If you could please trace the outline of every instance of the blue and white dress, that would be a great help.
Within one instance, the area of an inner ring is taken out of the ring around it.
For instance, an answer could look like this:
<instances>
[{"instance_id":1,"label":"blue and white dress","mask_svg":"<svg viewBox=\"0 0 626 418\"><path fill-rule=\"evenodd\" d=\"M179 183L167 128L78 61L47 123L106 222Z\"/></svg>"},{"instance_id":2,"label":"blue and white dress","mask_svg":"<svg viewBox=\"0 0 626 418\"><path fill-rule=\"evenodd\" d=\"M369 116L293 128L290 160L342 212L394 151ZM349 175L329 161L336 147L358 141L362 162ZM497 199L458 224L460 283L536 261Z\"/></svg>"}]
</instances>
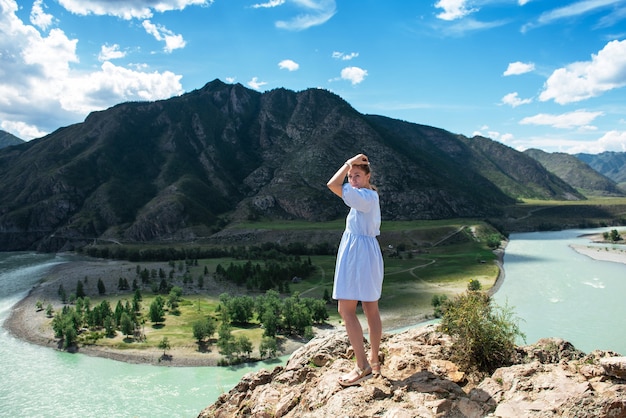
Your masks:
<instances>
[{"instance_id":1,"label":"blue and white dress","mask_svg":"<svg viewBox=\"0 0 626 418\"><path fill-rule=\"evenodd\" d=\"M345 203L351 208L346 219L346 227L341 239L338 251L335 270L333 294L333 299L355 300L369 302L378 300L381 294L384 271L383 261L380 246L376 237L380 234L381 219L379 197L376 191L365 188L354 188L348 183L344 183L342 187L342 197Z\"/></svg>"}]
</instances>

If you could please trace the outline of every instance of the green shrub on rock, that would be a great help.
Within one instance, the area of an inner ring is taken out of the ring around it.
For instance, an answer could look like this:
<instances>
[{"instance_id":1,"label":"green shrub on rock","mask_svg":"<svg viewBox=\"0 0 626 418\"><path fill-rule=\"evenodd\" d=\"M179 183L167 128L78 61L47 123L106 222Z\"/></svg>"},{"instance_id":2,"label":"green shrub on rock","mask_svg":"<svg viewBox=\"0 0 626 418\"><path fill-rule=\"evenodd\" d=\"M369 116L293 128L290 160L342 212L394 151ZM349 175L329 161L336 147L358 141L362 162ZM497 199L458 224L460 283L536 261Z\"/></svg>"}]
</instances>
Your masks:
<instances>
[{"instance_id":1,"label":"green shrub on rock","mask_svg":"<svg viewBox=\"0 0 626 418\"><path fill-rule=\"evenodd\" d=\"M515 341L517 337L526 338L517 325L518 321L514 318L512 310L508 306L502 307L496 305L488 295L482 292L469 290L464 293L445 303L442 309L443 313L440 330L453 338L452 355L451 360L458 364L460 368L466 371L493 372L496 368L510 364L512 357L515 353Z\"/></svg>"}]
</instances>

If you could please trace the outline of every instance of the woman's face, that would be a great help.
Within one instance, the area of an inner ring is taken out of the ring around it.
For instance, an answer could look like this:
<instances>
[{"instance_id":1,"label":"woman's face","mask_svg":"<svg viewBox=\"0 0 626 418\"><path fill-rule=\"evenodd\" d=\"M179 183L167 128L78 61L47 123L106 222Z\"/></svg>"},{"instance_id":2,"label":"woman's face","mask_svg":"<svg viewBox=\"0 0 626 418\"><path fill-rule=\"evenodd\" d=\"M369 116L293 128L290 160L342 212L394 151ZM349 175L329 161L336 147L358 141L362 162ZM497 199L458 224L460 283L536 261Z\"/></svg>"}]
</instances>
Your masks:
<instances>
[{"instance_id":1,"label":"woman's face","mask_svg":"<svg viewBox=\"0 0 626 418\"><path fill-rule=\"evenodd\" d=\"M353 165L350 169L348 173L348 180L351 186L355 188L362 188L369 187L370 173L366 174L363 169L357 165Z\"/></svg>"}]
</instances>

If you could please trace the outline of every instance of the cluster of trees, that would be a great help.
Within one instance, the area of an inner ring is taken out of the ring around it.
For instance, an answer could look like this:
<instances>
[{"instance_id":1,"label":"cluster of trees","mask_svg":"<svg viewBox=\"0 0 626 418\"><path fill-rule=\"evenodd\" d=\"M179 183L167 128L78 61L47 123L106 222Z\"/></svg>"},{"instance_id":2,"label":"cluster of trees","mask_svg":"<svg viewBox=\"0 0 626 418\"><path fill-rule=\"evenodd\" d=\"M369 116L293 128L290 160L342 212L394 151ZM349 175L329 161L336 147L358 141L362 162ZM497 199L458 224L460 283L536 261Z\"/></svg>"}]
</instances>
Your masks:
<instances>
[{"instance_id":1,"label":"cluster of trees","mask_svg":"<svg viewBox=\"0 0 626 418\"><path fill-rule=\"evenodd\" d=\"M622 240L622 238L618 231L614 229L609 232L604 231L603 236L603 238L607 241L616 242Z\"/></svg>"},{"instance_id":2,"label":"cluster of trees","mask_svg":"<svg viewBox=\"0 0 626 418\"><path fill-rule=\"evenodd\" d=\"M294 277L305 278L309 276L315 269L310 258L303 260L298 256L293 256L281 263L274 260L268 260L262 265L258 263L254 264L249 260L243 264L230 263L228 267L224 268L221 264L216 265L215 278L218 280L227 280L240 286L245 285L250 290L258 290L263 292L272 289L276 289L281 293L290 293L289 284Z\"/></svg>"},{"instance_id":3,"label":"cluster of trees","mask_svg":"<svg viewBox=\"0 0 626 418\"><path fill-rule=\"evenodd\" d=\"M217 329L218 333L217 347L227 360L224 364L230 364L249 358L253 345L245 335L233 336L231 331L234 326L247 326L256 319L264 329L263 337L259 347L261 357L269 356L274 357L278 350L277 335L298 335L308 339L313 337L312 325L316 323L322 323L329 318L325 301L312 298L301 298L298 294L282 299L276 290L268 290L265 294L253 298L249 296L231 296L226 293L220 295L220 304L218 308L222 321ZM211 317L204 321L200 321L194 324L194 335L199 341L215 332L216 322Z\"/></svg>"},{"instance_id":4,"label":"cluster of trees","mask_svg":"<svg viewBox=\"0 0 626 418\"><path fill-rule=\"evenodd\" d=\"M164 247L144 248L134 245L92 245L81 248L82 252L93 257L111 259L119 259L131 261L158 261L163 262L171 260L191 260L230 257L241 259L279 259L286 256L295 255L332 255L336 253L336 244L324 243L309 244L297 242L284 245L276 243L265 243L254 246L234 246L229 248L205 247Z\"/></svg>"},{"instance_id":5,"label":"cluster of trees","mask_svg":"<svg viewBox=\"0 0 626 418\"><path fill-rule=\"evenodd\" d=\"M278 335L298 335L308 337L312 336L311 325L322 323L329 318L325 300L310 298L302 298L297 294L282 299L276 290L269 290L264 294L253 298L249 296L231 296L226 293L220 295L220 302L219 311L224 323L242 326L249 324L255 319L263 326L264 336L271 337Z\"/></svg>"},{"instance_id":6,"label":"cluster of trees","mask_svg":"<svg viewBox=\"0 0 626 418\"><path fill-rule=\"evenodd\" d=\"M137 334L140 317L141 302L141 295L138 289L134 295L132 302L127 300L124 305L120 299L113 311L108 300L102 300L99 304L92 307L89 297L78 297L73 306L65 305L62 310L55 313L52 322L52 326L56 337L63 340L63 347L67 348L75 344L80 331L86 328L96 331L89 334L87 338L94 341L104 336L113 337L118 329L127 336Z\"/></svg>"}]
</instances>

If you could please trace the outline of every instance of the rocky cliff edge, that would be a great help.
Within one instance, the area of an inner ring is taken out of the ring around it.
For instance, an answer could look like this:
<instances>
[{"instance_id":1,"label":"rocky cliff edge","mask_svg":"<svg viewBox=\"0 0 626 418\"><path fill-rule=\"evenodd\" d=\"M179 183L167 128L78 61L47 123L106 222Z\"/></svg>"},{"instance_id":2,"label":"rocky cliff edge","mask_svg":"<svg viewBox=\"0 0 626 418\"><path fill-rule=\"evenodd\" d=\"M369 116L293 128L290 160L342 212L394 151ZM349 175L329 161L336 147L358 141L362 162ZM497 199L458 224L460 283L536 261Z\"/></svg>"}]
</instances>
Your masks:
<instances>
[{"instance_id":1,"label":"rocky cliff edge","mask_svg":"<svg viewBox=\"0 0 626 418\"><path fill-rule=\"evenodd\" d=\"M562 339L542 339L535 344L518 348L514 365L501 368L479 381L459 370L457 365L448 360L451 343L450 337L438 331L434 324L384 336L381 349L382 375L368 380L358 386L342 388L336 380L352 368L351 352L345 332L339 331L315 339L292 354L286 365L245 375L237 385L200 413L199 418L214 417L385 417L392 418L421 417L626 417L626 359L613 352L596 350L586 355Z\"/></svg>"}]
</instances>

